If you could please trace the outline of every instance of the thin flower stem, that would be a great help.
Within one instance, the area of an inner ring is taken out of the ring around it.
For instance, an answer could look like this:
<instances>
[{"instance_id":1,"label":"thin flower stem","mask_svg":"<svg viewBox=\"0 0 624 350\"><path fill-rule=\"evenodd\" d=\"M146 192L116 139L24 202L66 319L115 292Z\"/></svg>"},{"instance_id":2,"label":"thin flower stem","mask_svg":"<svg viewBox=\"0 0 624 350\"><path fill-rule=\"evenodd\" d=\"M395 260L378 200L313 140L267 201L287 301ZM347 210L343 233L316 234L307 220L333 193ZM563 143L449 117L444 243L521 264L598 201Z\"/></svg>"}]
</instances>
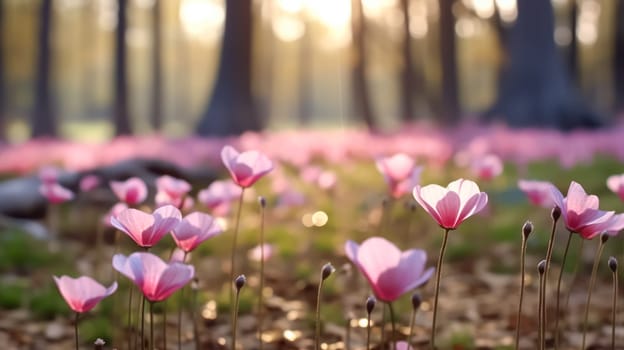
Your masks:
<instances>
[{"instance_id":1,"label":"thin flower stem","mask_svg":"<svg viewBox=\"0 0 624 350\"><path fill-rule=\"evenodd\" d=\"M179 293L178 318L177 340L178 342L178 350L181 350L182 346L181 347L182 341L181 343L182 316L182 312L184 303L182 302L184 301L183 296L184 288L185 287L181 288ZM183 263L186 263L187 255L188 257L188 252L185 251L184 254L183 259Z\"/></svg>"},{"instance_id":2,"label":"thin flower stem","mask_svg":"<svg viewBox=\"0 0 624 350\"><path fill-rule=\"evenodd\" d=\"M545 273L540 273L540 277L538 307L539 329L539 335L538 339L539 343L539 350L545 350L545 319L544 315L545 313L544 304L545 294L544 296L545 290L544 286L545 284Z\"/></svg>"},{"instance_id":3,"label":"thin flower stem","mask_svg":"<svg viewBox=\"0 0 624 350\"><path fill-rule=\"evenodd\" d=\"M571 286L575 286L577 283L579 266L581 263L582 259L578 258L575 262L574 266L572 270L572 276L570 284ZM578 256L582 258L582 253L584 249L585 239L581 239L580 244L578 248ZM572 291L570 287L567 292L565 300L565 309L568 309L570 297L572 293L571 294Z\"/></svg>"},{"instance_id":4,"label":"thin flower stem","mask_svg":"<svg viewBox=\"0 0 624 350\"><path fill-rule=\"evenodd\" d=\"M594 287L597 271L602 253L604 249L605 241L600 237L599 245L597 250L593 264L591 277L585 305L583 323L583 328L582 345L581 349L585 349L588 319L589 309L591 301L592 291Z\"/></svg>"},{"instance_id":5,"label":"thin flower stem","mask_svg":"<svg viewBox=\"0 0 624 350\"><path fill-rule=\"evenodd\" d=\"M351 324L350 326L352 319L349 317L348 316L346 321L345 336L345 350L350 350L351 348L350 344L351 342Z\"/></svg>"},{"instance_id":6,"label":"thin flower stem","mask_svg":"<svg viewBox=\"0 0 624 350\"><path fill-rule=\"evenodd\" d=\"M77 311L75 314L74 326L75 330L75 344L76 350L79 350L79 333L78 326L79 314Z\"/></svg>"},{"instance_id":7,"label":"thin flower stem","mask_svg":"<svg viewBox=\"0 0 624 350\"><path fill-rule=\"evenodd\" d=\"M150 305L149 309L150 315L150 349L153 350L154 350L154 320L153 318L154 314L153 310L154 302L150 301Z\"/></svg>"},{"instance_id":8,"label":"thin flower stem","mask_svg":"<svg viewBox=\"0 0 624 350\"><path fill-rule=\"evenodd\" d=\"M371 336L371 315L369 312L367 315L367 336L366 349L369 350L371 349L371 344L370 340Z\"/></svg>"},{"instance_id":9,"label":"thin flower stem","mask_svg":"<svg viewBox=\"0 0 624 350\"><path fill-rule=\"evenodd\" d=\"M413 348L411 342L414 335L415 323L416 315L417 311L414 309L413 309L410 322L409 330L409 334L407 340L408 346L408 350Z\"/></svg>"},{"instance_id":10,"label":"thin flower stem","mask_svg":"<svg viewBox=\"0 0 624 350\"><path fill-rule=\"evenodd\" d=\"M612 274L613 278L613 285L612 308L612 316L611 345L611 350L615 350L615 332L616 324L617 304L618 288L618 284L617 267L613 272Z\"/></svg>"},{"instance_id":11,"label":"thin flower stem","mask_svg":"<svg viewBox=\"0 0 624 350\"><path fill-rule=\"evenodd\" d=\"M545 273L545 277L544 279L545 283L544 290L544 303L546 304L546 291L547 285L549 278L549 269L552 258L553 247L555 239L556 229L558 218L554 218L552 223L551 234L549 239L546 257ZM547 322L547 315L545 312L544 317L545 326ZM518 347L518 339L517 337L516 348ZM547 309L545 304L544 306L544 310L548 310ZM519 332L517 330L517 336L519 336ZM526 246L524 249L526 250Z\"/></svg>"},{"instance_id":12,"label":"thin flower stem","mask_svg":"<svg viewBox=\"0 0 624 350\"><path fill-rule=\"evenodd\" d=\"M556 294L555 320L555 328L554 333L555 341L555 345L554 349L557 350L559 347L559 336L560 304L560 296L561 284L564 268L568 253L573 232L570 231L568 237L562 260L559 274L558 278Z\"/></svg>"},{"instance_id":13,"label":"thin flower stem","mask_svg":"<svg viewBox=\"0 0 624 350\"><path fill-rule=\"evenodd\" d=\"M315 349L318 350L320 349L320 338L321 334L320 317L321 294L324 279L322 277L321 279L318 286L317 296L316 315L316 320L315 341Z\"/></svg>"},{"instance_id":14,"label":"thin flower stem","mask_svg":"<svg viewBox=\"0 0 624 350\"><path fill-rule=\"evenodd\" d=\"M517 350L519 347L520 330L521 318L523 299L525 284L525 260L527 243L527 239L523 236L521 251L521 260L520 283L520 288L518 308L516 320L515 350ZM546 265L548 267L548 257Z\"/></svg>"},{"instance_id":15,"label":"thin flower stem","mask_svg":"<svg viewBox=\"0 0 624 350\"><path fill-rule=\"evenodd\" d=\"M260 238L260 279L259 286L258 309L258 331L259 349L262 350L264 349L263 338L263 326L264 316L263 303L264 281L264 264L265 256L264 243L265 239L264 235L265 223L265 206L261 204L261 215Z\"/></svg>"},{"instance_id":16,"label":"thin flower stem","mask_svg":"<svg viewBox=\"0 0 624 350\"><path fill-rule=\"evenodd\" d=\"M232 350L236 350L236 344L237 328L238 316L238 312L240 297L240 290L237 290L235 298L234 319L233 318L232 333Z\"/></svg>"},{"instance_id":17,"label":"thin flower stem","mask_svg":"<svg viewBox=\"0 0 624 350\"><path fill-rule=\"evenodd\" d=\"M233 235L232 242L231 252L230 271L230 277L229 281L233 281L235 278L235 255L237 244L237 238L239 230L241 214L243 202L245 188L241 188L241 191L239 199L237 214ZM232 306L234 299L234 291L232 287L230 287L230 306ZM231 315L233 315L233 311L232 309Z\"/></svg>"},{"instance_id":18,"label":"thin flower stem","mask_svg":"<svg viewBox=\"0 0 624 350\"><path fill-rule=\"evenodd\" d=\"M382 348L383 348L385 344L385 340L386 316L386 307L383 303L381 308L382 310L382 315L380 324L381 332L380 337L380 341Z\"/></svg>"},{"instance_id":19,"label":"thin flower stem","mask_svg":"<svg viewBox=\"0 0 624 350\"><path fill-rule=\"evenodd\" d=\"M196 288L192 288L192 299L191 316L193 323L193 330L194 340L196 347L196 349L200 349L199 331L198 330L196 317L195 313L195 309L197 306L198 292Z\"/></svg>"},{"instance_id":20,"label":"thin flower stem","mask_svg":"<svg viewBox=\"0 0 624 350\"><path fill-rule=\"evenodd\" d=\"M439 292L440 283L442 268L442 264L447 244L448 239L449 229L445 229L442 245L440 251L439 258L437 263L435 288L434 297L433 316L431 334L431 345L432 349L436 350L435 343L436 326L437 318L437 312Z\"/></svg>"},{"instance_id":21,"label":"thin flower stem","mask_svg":"<svg viewBox=\"0 0 624 350\"><path fill-rule=\"evenodd\" d=\"M395 334L396 334L395 316L393 308L393 304L390 302L388 302L388 305L390 313L391 322L392 334L390 338L390 342L392 343L392 350L396 350Z\"/></svg>"},{"instance_id":22,"label":"thin flower stem","mask_svg":"<svg viewBox=\"0 0 624 350\"><path fill-rule=\"evenodd\" d=\"M128 339L127 337L128 345L128 349L132 349L133 342L132 331L133 326L132 321L132 305L133 289L134 291L133 285L130 285L129 289L128 306L128 315L127 319L128 331Z\"/></svg>"},{"instance_id":23,"label":"thin flower stem","mask_svg":"<svg viewBox=\"0 0 624 350\"><path fill-rule=\"evenodd\" d=\"M141 324L140 343L140 348L143 349L144 347L144 342L145 336L144 338L145 332L144 334L145 308L145 304L146 298L143 296L142 295L141 302Z\"/></svg>"},{"instance_id":24,"label":"thin flower stem","mask_svg":"<svg viewBox=\"0 0 624 350\"><path fill-rule=\"evenodd\" d=\"M166 350L167 346L167 306L166 301L167 300L163 301L163 330L162 328L163 336L163 349Z\"/></svg>"}]
</instances>

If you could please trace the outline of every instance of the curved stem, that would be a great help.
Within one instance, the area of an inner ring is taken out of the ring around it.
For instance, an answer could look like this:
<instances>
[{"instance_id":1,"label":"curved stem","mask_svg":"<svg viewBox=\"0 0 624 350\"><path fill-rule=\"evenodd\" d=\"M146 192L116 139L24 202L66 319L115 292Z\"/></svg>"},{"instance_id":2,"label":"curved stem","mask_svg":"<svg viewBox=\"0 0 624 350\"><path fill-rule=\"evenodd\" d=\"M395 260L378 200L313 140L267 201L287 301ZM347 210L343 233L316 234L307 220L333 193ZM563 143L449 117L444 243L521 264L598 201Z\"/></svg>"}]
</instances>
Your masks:
<instances>
[{"instance_id":1,"label":"curved stem","mask_svg":"<svg viewBox=\"0 0 624 350\"><path fill-rule=\"evenodd\" d=\"M416 314L417 310L415 309L413 309L410 322L409 330L409 334L407 340L408 346L408 350L413 348L411 342L414 334L415 322Z\"/></svg>"},{"instance_id":2,"label":"curved stem","mask_svg":"<svg viewBox=\"0 0 624 350\"><path fill-rule=\"evenodd\" d=\"M525 283L525 260L527 243L527 239L523 236L522 242L521 253L521 261L520 284L520 288L518 308L516 320L515 350L517 350L519 347L520 327L521 321L521 316ZM548 267L548 259L546 265Z\"/></svg>"},{"instance_id":3,"label":"curved stem","mask_svg":"<svg viewBox=\"0 0 624 350\"><path fill-rule=\"evenodd\" d=\"M231 252L230 269L230 276L229 281L233 281L235 278L235 255L237 244L237 238L239 230L241 214L244 194L245 188L241 188L241 191L239 199L237 214L233 235L232 242ZM234 299L234 291L233 286L230 286L230 306L232 306Z\"/></svg>"},{"instance_id":4,"label":"curved stem","mask_svg":"<svg viewBox=\"0 0 624 350\"><path fill-rule=\"evenodd\" d=\"M390 338L390 340L392 344L392 350L396 350L395 333L396 333L395 316L393 308L393 304L390 302L388 302L388 305L390 313L391 322L392 334Z\"/></svg>"},{"instance_id":5,"label":"curved stem","mask_svg":"<svg viewBox=\"0 0 624 350\"><path fill-rule=\"evenodd\" d=\"M264 206L261 206L261 216L260 239L260 276L259 287L258 310L258 329L259 349L262 350L264 349L263 338L262 340L263 332L263 325L264 317L263 302L264 280L264 263L265 257L264 242L265 212Z\"/></svg>"},{"instance_id":6,"label":"curved stem","mask_svg":"<svg viewBox=\"0 0 624 350\"><path fill-rule=\"evenodd\" d=\"M612 309L612 319L611 342L611 350L615 350L615 331L616 319L617 307L618 285L618 281L617 270L616 270L612 272L613 278L613 286Z\"/></svg>"},{"instance_id":7,"label":"curved stem","mask_svg":"<svg viewBox=\"0 0 624 350\"><path fill-rule=\"evenodd\" d=\"M321 277L318 288L317 295L316 316L316 320L315 341L315 349L318 350L320 349L320 336L321 332L320 321L320 314L321 296L323 281L324 281L322 277Z\"/></svg>"},{"instance_id":8,"label":"curved stem","mask_svg":"<svg viewBox=\"0 0 624 350\"><path fill-rule=\"evenodd\" d=\"M79 339L78 326L79 314L77 311L75 314L74 326L75 330L75 344L76 350L79 350Z\"/></svg>"},{"instance_id":9,"label":"curved stem","mask_svg":"<svg viewBox=\"0 0 624 350\"><path fill-rule=\"evenodd\" d=\"M592 291L594 287L597 271L602 253L604 248L604 240L600 239L598 248L595 257L593 264L589 287L587 295L586 303L584 311L583 326L583 332L581 349L585 349L588 319L589 309L591 301Z\"/></svg>"},{"instance_id":10,"label":"curved stem","mask_svg":"<svg viewBox=\"0 0 624 350\"><path fill-rule=\"evenodd\" d=\"M559 313L560 309L560 297L561 283L565 264L570 245L571 239L573 234L570 230L566 244L558 278L556 294L555 322L555 329L554 333L555 341L555 345L554 349L557 350L559 346L559 321L560 317Z\"/></svg>"},{"instance_id":11,"label":"curved stem","mask_svg":"<svg viewBox=\"0 0 624 350\"><path fill-rule=\"evenodd\" d=\"M552 258L552 254L556 231L557 220L553 220L551 228L551 234L549 239L546 257L545 273L545 277L544 282L545 280L544 293L544 311L547 310L546 303L546 285L549 280L549 269ZM544 318L544 323L546 328L547 320L547 315L545 311ZM516 343L516 349L518 346L518 339Z\"/></svg>"},{"instance_id":12,"label":"curved stem","mask_svg":"<svg viewBox=\"0 0 624 350\"><path fill-rule=\"evenodd\" d=\"M442 245L440 251L439 258L437 263L435 289L434 296L433 317L431 333L431 345L432 349L436 350L435 343L436 326L437 316L437 312L439 292L440 281L442 269L442 264L447 244L449 229L445 229Z\"/></svg>"}]
</instances>

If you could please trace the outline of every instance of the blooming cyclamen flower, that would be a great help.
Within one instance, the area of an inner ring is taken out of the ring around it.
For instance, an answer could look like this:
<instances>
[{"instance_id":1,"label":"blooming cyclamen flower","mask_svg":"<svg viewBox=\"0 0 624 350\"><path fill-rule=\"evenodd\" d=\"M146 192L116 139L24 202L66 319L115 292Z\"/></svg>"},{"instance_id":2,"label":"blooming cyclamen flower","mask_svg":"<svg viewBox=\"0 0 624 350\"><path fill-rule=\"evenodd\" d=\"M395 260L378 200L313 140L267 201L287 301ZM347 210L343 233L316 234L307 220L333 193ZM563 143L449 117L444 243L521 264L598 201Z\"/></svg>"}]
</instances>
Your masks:
<instances>
[{"instance_id":1,"label":"blooming cyclamen flower","mask_svg":"<svg viewBox=\"0 0 624 350\"><path fill-rule=\"evenodd\" d=\"M155 197L155 201L158 207L159 206L170 204L180 208L182 207L184 198L191 189L191 185L185 180L175 178L168 175L164 175L159 177L156 181L157 192Z\"/></svg>"},{"instance_id":2,"label":"blooming cyclamen flower","mask_svg":"<svg viewBox=\"0 0 624 350\"><path fill-rule=\"evenodd\" d=\"M127 257L121 254L116 254L113 258L112 264L115 269L130 279L141 291L148 300L154 302L165 300L176 291L186 285L194 277L194 266L184 264L177 262L167 263L157 256L153 254L145 252L136 252Z\"/></svg>"},{"instance_id":3,"label":"blooming cyclamen flower","mask_svg":"<svg viewBox=\"0 0 624 350\"><path fill-rule=\"evenodd\" d=\"M229 145L224 147L221 152L221 157L224 164L228 170L234 182L241 187L244 188L250 187L258 180L273 169L273 164L269 158L259 151L253 150L240 153L235 149Z\"/></svg>"},{"instance_id":4,"label":"blooming cyclamen flower","mask_svg":"<svg viewBox=\"0 0 624 350\"><path fill-rule=\"evenodd\" d=\"M110 186L112 190L118 198L121 201L131 206L137 205L141 203L146 199L148 192L147 187L144 181L137 177L133 177L123 181L111 181Z\"/></svg>"},{"instance_id":5,"label":"blooming cyclamen flower","mask_svg":"<svg viewBox=\"0 0 624 350\"><path fill-rule=\"evenodd\" d=\"M111 217L111 225L130 236L140 247L150 247L156 244L165 235L177 226L181 218L181 214L179 210L170 204L157 209L151 214L136 209L130 208L122 211L115 217Z\"/></svg>"},{"instance_id":6,"label":"blooming cyclamen flower","mask_svg":"<svg viewBox=\"0 0 624 350\"><path fill-rule=\"evenodd\" d=\"M618 195L621 200L624 201L624 174L619 174L621 175L613 175L607 178L607 185L609 189L613 192Z\"/></svg>"},{"instance_id":7,"label":"blooming cyclamen flower","mask_svg":"<svg viewBox=\"0 0 624 350\"><path fill-rule=\"evenodd\" d=\"M44 196L50 203L54 204L58 204L74 199L74 193L70 190L55 182L51 183L44 183L40 185L39 190L40 194Z\"/></svg>"},{"instance_id":8,"label":"blooming cyclamen flower","mask_svg":"<svg viewBox=\"0 0 624 350\"><path fill-rule=\"evenodd\" d=\"M424 250L413 249L402 252L392 243L381 237L373 237L366 240L360 245L352 241L348 241L345 245L345 251L348 258L357 266L367 279L377 299L387 302L392 302L404 294L428 281L434 271L433 267L425 270L427 256Z\"/></svg>"},{"instance_id":9,"label":"blooming cyclamen flower","mask_svg":"<svg viewBox=\"0 0 624 350\"><path fill-rule=\"evenodd\" d=\"M615 234L619 231L624 228L624 214L615 215L614 211L603 211L598 209L599 205L599 198L595 195L588 195L580 184L573 181L570 185L565 199L557 188L553 186L552 191L553 201L561 210L562 217L566 227L569 231L577 233L586 239L590 239L602 233Z\"/></svg>"},{"instance_id":10,"label":"blooming cyclamen flower","mask_svg":"<svg viewBox=\"0 0 624 350\"><path fill-rule=\"evenodd\" d=\"M435 184L429 185L423 187L417 186L413 189L413 194L416 200L437 222L443 228L449 230L454 230L467 218L479 212L486 206L488 199L487 193L480 192L478 185L470 180L459 179L452 182L445 188Z\"/></svg>"},{"instance_id":11,"label":"blooming cyclamen flower","mask_svg":"<svg viewBox=\"0 0 624 350\"><path fill-rule=\"evenodd\" d=\"M61 294L71 309L76 312L80 313L87 312L94 308L98 302L114 293L117 288L117 282L113 282L108 289L90 277L84 276L77 278L73 278L65 275L60 277L53 276L55 282Z\"/></svg>"},{"instance_id":12,"label":"blooming cyclamen flower","mask_svg":"<svg viewBox=\"0 0 624 350\"><path fill-rule=\"evenodd\" d=\"M553 184L547 181L523 180L518 180L518 188L526 194L529 200L532 204L547 208L551 208L555 205L552 199L552 189L554 186Z\"/></svg>"},{"instance_id":13,"label":"blooming cyclamen flower","mask_svg":"<svg viewBox=\"0 0 624 350\"><path fill-rule=\"evenodd\" d=\"M172 236L177 246L185 252L189 252L195 249L200 244L206 240L219 234L222 233L222 228L210 215L198 212L194 212L184 217L172 232Z\"/></svg>"},{"instance_id":14,"label":"blooming cyclamen flower","mask_svg":"<svg viewBox=\"0 0 624 350\"><path fill-rule=\"evenodd\" d=\"M376 164L377 168L384 177L385 180L389 187L390 195L394 198L398 198L412 190L418 183L420 179L420 174L422 171L422 167L415 167L414 160L404 153L399 153L390 157L380 158L376 159Z\"/></svg>"},{"instance_id":15,"label":"blooming cyclamen flower","mask_svg":"<svg viewBox=\"0 0 624 350\"><path fill-rule=\"evenodd\" d=\"M497 155L490 154L474 159L471 165L471 169L474 174L481 179L486 181L491 180L501 174L503 170L503 164L501 160Z\"/></svg>"}]
</instances>

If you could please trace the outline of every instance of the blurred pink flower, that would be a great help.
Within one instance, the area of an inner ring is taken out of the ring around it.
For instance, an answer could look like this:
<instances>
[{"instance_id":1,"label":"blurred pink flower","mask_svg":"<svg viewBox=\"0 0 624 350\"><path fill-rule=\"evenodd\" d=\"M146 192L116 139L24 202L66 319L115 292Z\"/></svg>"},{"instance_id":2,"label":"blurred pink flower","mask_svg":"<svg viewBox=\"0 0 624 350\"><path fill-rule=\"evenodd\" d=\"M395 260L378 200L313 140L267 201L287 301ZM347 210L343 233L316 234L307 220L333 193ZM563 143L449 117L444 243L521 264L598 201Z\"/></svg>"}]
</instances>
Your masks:
<instances>
[{"instance_id":1,"label":"blurred pink flower","mask_svg":"<svg viewBox=\"0 0 624 350\"><path fill-rule=\"evenodd\" d=\"M94 308L98 302L114 293L117 288L117 282L113 282L108 289L90 277L86 276L82 276L78 278L74 278L64 275L60 277L53 276L55 282L61 294L71 309L76 312L80 313L87 312Z\"/></svg>"},{"instance_id":2,"label":"blurred pink flower","mask_svg":"<svg viewBox=\"0 0 624 350\"><path fill-rule=\"evenodd\" d=\"M322 172L321 172L317 180L318 186L322 189L328 191L334 188L337 182L337 177L334 171L326 170Z\"/></svg>"},{"instance_id":3,"label":"blurred pink flower","mask_svg":"<svg viewBox=\"0 0 624 350\"><path fill-rule=\"evenodd\" d=\"M83 192L88 192L96 188L100 185L101 181L99 177L98 176L93 174L89 174L81 178L79 185L80 190Z\"/></svg>"},{"instance_id":4,"label":"blurred pink flower","mask_svg":"<svg viewBox=\"0 0 624 350\"><path fill-rule=\"evenodd\" d=\"M219 180L211 183L207 188L200 191L197 197L198 201L211 209L213 214L217 216L224 216L229 213L231 202L240 197L242 191L240 187L235 184L232 180Z\"/></svg>"},{"instance_id":5,"label":"blurred pink flower","mask_svg":"<svg viewBox=\"0 0 624 350\"><path fill-rule=\"evenodd\" d=\"M411 191L418 183L420 179L420 174L422 171L422 167L415 167L414 159L403 153L399 153L389 157L377 158L376 163L377 168L383 176L389 187L390 195L394 198L398 198Z\"/></svg>"},{"instance_id":6,"label":"blurred pink flower","mask_svg":"<svg viewBox=\"0 0 624 350\"><path fill-rule=\"evenodd\" d=\"M110 209L102 218L102 222L105 226L110 227L112 227L111 220L112 217L116 217L117 216L123 211L129 208L128 207L124 202L118 202L112 207Z\"/></svg>"},{"instance_id":7,"label":"blurred pink flower","mask_svg":"<svg viewBox=\"0 0 624 350\"><path fill-rule=\"evenodd\" d=\"M373 237L366 240L360 245L352 241L347 241L345 245L345 252L348 258L357 266L367 279L377 299L387 302L395 301L402 295L427 282L434 272L434 268L425 269L427 257L425 250L413 249L402 252L392 243L381 237Z\"/></svg>"},{"instance_id":8,"label":"blurred pink flower","mask_svg":"<svg viewBox=\"0 0 624 350\"><path fill-rule=\"evenodd\" d=\"M193 266L177 262L167 263L157 256L153 254L145 252L136 252L127 257L121 254L114 255L112 263L115 269L127 277L140 289L143 294L149 301L154 302L165 300L175 292L185 286L193 277L195 272Z\"/></svg>"},{"instance_id":9,"label":"blurred pink flower","mask_svg":"<svg viewBox=\"0 0 624 350\"><path fill-rule=\"evenodd\" d=\"M259 151L253 150L240 153L232 147L228 145L221 150L221 156L223 163L228 170L234 182L241 187L244 188L250 187L258 180L273 169L273 164L269 158Z\"/></svg>"},{"instance_id":10,"label":"blurred pink flower","mask_svg":"<svg viewBox=\"0 0 624 350\"><path fill-rule=\"evenodd\" d=\"M452 182L445 188L435 184L429 185L422 187L418 185L414 188L413 193L415 199L434 219L443 228L449 230L454 230L466 219L482 210L486 205L488 201L488 197L486 193L480 191L478 185L472 181L463 179L459 179Z\"/></svg>"},{"instance_id":11,"label":"blurred pink flower","mask_svg":"<svg viewBox=\"0 0 624 350\"><path fill-rule=\"evenodd\" d=\"M608 177L607 181L607 185L609 189L613 192L618 195L621 200L624 201L624 174L619 174L621 175L613 175Z\"/></svg>"},{"instance_id":12,"label":"blurred pink flower","mask_svg":"<svg viewBox=\"0 0 624 350\"><path fill-rule=\"evenodd\" d=\"M185 252L189 252L195 249L200 244L206 240L222 233L222 227L215 221L213 217L207 214L198 212L194 212L184 217L176 227L172 231L172 236L177 246Z\"/></svg>"},{"instance_id":13,"label":"blurred pink flower","mask_svg":"<svg viewBox=\"0 0 624 350\"><path fill-rule=\"evenodd\" d=\"M577 233L585 239L591 239L602 233L606 233L610 235L614 235L624 228L624 214L617 215L612 211L603 211L598 209L599 205L599 198L595 195L588 195L580 184L572 181L567 192L567 197L564 198L562 194L557 188L553 186L552 191L553 201L561 210L562 218L566 227L569 231Z\"/></svg>"},{"instance_id":14,"label":"blurred pink flower","mask_svg":"<svg viewBox=\"0 0 624 350\"><path fill-rule=\"evenodd\" d=\"M529 200L532 204L548 208L552 208L554 205L552 198L552 189L554 186L553 184L547 181L525 180L518 180L518 188L526 194Z\"/></svg>"},{"instance_id":15,"label":"blurred pink flower","mask_svg":"<svg viewBox=\"0 0 624 350\"><path fill-rule=\"evenodd\" d=\"M155 198L156 205L159 206L170 204L180 208L184 205L183 201L188 192L191 190L191 186L186 180L178 179L168 175L163 175L156 179L156 184L157 192Z\"/></svg>"},{"instance_id":16,"label":"blurred pink flower","mask_svg":"<svg viewBox=\"0 0 624 350\"><path fill-rule=\"evenodd\" d=\"M74 193L70 190L66 188L55 182L51 183L44 183L40 185L39 190L40 194L44 196L50 204L59 204L74 199Z\"/></svg>"},{"instance_id":17,"label":"blurred pink flower","mask_svg":"<svg viewBox=\"0 0 624 350\"><path fill-rule=\"evenodd\" d=\"M262 256L261 251L262 248L261 245L257 245L249 250L248 253L248 258L253 261L260 261ZM264 251L264 261L266 261L270 259L274 254L274 249L273 245L266 243L264 245L263 243Z\"/></svg>"},{"instance_id":18,"label":"blurred pink flower","mask_svg":"<svg viewBox=\"0 0 624 350\"><path fill-rule=\"evenodd\" d=\"M111 225L125 233L137 243L140 247L151 247L161 240L163 236L173 229L179 224L181 217L180 211L175 207L171 205L167 205L157 209L151 214L136 209L130 208L122 211L116 216L111 218Z\"/></svg>"},{"instance_id":19,"label":"blurred pink flower","mask_svg":"<svg viewBox=\"0 0 624 350\"><path fill-rule=\"evenodd\" d=\"M57 183L60 171L60 169L54 166L47 165L42 167L39 171L38 176L41 182L45 184L50 184Z\"/></svg>"},{"instance_id":20,"label":"blurred pink flower","mask_svg":"<svg viewBox=\"0 0 624 350\"><path fill-rule=\"evenodd\" d=\"M185 263L185 260L188 260L189 258L190 253L186 252L180 248L176 247L173 251L169 260L170 263L175 262L181 263Z\"/></svg>"},{"instance_id":21,"label":"blurred pink flower","mask_svg":"<svg viewBox=\"0 0 624 350\"><path fill-rule=\"evenodd\" d=\"M501 160L497 155L489 154L484 156L478 157L472 161L471 166L471 170L475 176L483 180L487 181L499 176L503 170L503 164Z\"/></svg>"},{"instance_id":22,"label":"blurred pink flower","mask_svg":"<svg viewBox=\"0 0 624 350\"><path fill-rule=\"evenodd\" d=\"M112 190L120 201L124 202L130 206L134 206L139 204L143 202L146 198L148 193L147 187L144 181L137 177L133 177L123 181L111 181L110 186Z\"/></svg>"}]
</instances>

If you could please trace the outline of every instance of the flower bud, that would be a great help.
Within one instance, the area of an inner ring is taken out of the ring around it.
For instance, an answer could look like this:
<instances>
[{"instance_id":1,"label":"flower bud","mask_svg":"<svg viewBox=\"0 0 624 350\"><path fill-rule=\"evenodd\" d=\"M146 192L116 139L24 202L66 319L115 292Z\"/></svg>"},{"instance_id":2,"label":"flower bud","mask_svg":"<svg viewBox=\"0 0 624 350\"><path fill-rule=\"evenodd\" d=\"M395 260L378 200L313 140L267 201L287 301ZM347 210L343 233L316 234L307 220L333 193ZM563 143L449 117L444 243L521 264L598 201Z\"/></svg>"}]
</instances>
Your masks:
<instances>
[{"instance_id":1,"label":"flower bud","mask_svg":"<svg viewBox=\"0 0 624 350\"><path fill-rule=\"evenodd\" d=\"M609 238L609 235L606 233L602 233L600 236L601 243L603 244L607 242Z\"/></svg>"},{"instance_id":2,"label":"flower bud","mask_svg":"<svg viewBox=\"0 0 624 350\"><path fill-rule=\"evenodd\" d=\"M246 283L246 279L245 275L239 275L235 280L235 284L237 291L241 291L240 290Z\"/></svg>"},{"instance_id":3,"label":"flower bud","mask_svg":"<svg viewBox=\"0 0 624 350\"><path fill-rule=\"evenodd\" d=\"M555 222L560 218L561 214L561 210L558 206L554 206L554 207L551 212L551 217Z\"/></svg>"},{"instance_id":4,"label":"flower bud","mask_svg":"<svg viewBox=\"0 0 624 350\"><path fill-rule=\"evenodd\" d=\"M608 265L612 272L617 272L617 268L618 264L617 260L615 257L611 256L608 260Z\"/></svg>"},{"instance_id":5,"label":"flower bud","mask_svg":"<svg viewBox=\"0 0 624 350\"><path fill-rule=\"evenodd\" d=\"M526 221L523 226L522 229L524 239L528 239L529 235L533 232L534 228L534 227L531 221Z\"/></svg>"},{"instance_id":6,"label":"flower bud","mask_svg":"<svg viewBox=\"0 0 624 350\"><path fill-rule=\"evenodd\" d=\"M266 201L265 197L261 196L259 196L258 199L258 201L260 205L262 208L266 208Z\"/></svg>"},{"instance_id":7,"label":"flower bud","mask_svg":"<svg viewBox=\"0 0 624 350\"><path fill-rule=\"evenodd\" d=\"M321 277L323 281L329 277L335 270L335 269L332 264L328 262L322 267L321 276Z\"/></svg>"},{"instance_id":8,"label":"flower bud","mask_svg":"<svg viewBox=\"0 0 624 350\"><path fill-rule=\"evenodd\" d=\"M97 338L94 343L94 349L96 350L100 350L104 349L104 345L106 344L104 340L100 338Z\"/></svg>"},{"instance_id":9,"label":"flower bud","mask_svg":"<svg viewBox=\"0 0 624 350\"><path fill-rule=\"evenodd\" d=\"M539 274L542 275L544 274L546 266L546 260L543 260L539 262L537 266Z\"/></svg>"},{"instance_id":10,"label":"flower bud","mask_svg":"<svg viewBox=\"0 0 624 350\"><path fill-rule=\"evenodd\" d=\"M376 299L374 296L370 296L367 298L366 305L366 309L368 314L370 315L374 309L374 308L376 304Z\"/></svg>"},{"instance_id":11,"label":"flower bud","mask_svg":"<svg viewBox=\"0 0 624 350\"><path fill-rule=\"evenodd\" d=\"M413 310L418 310L422 302L419 294L418 293L414 293L412 296L411 300L413 308Z\"/></svg>"}]
</instances>

